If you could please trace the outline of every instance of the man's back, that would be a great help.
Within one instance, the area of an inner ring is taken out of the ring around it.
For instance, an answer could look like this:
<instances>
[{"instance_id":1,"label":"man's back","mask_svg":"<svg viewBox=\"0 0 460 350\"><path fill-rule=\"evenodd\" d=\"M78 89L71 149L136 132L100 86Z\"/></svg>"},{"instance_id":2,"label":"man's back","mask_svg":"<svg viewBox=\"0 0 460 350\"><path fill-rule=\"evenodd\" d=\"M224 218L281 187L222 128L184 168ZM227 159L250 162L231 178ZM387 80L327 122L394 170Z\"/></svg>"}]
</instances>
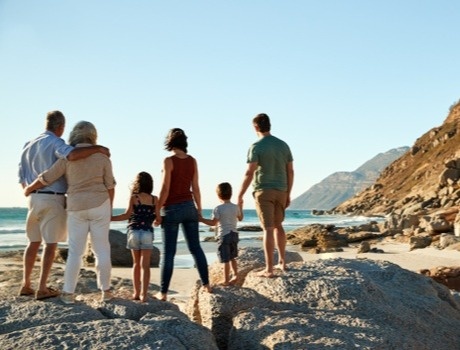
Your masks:
<instances>
[{"instance_id":1,"label":"man's back","mask_svg":"<svg viewBox=\"0 0 460 350\"><path fill-rule=\"evenodd\" d=\"M19 182L27 185L32 183L38 176L38 175L52 166L58 158L65 158L73 148L65 143L63 140L50 131L46 131L33 140L29 141L24 147L22 152L21 159L19 166ZM66 187L65 179L63 177L43 190L63 193L66 192Z\"/></svg>"},{"instance_id":2,"label":"man's back","mask_svg":"<svg viewBox=\"0 0 460 350\"><path fill-rule=\"evenodd\" d=\"M294 161L289 147L286 142L272 135L268 135L263 137L251 146L248 153L248 163L254 162L258 163L253 183L255 191L265 189L275 189L283 191L287 191L287 163Z\"/></svg>"}]
</instances>

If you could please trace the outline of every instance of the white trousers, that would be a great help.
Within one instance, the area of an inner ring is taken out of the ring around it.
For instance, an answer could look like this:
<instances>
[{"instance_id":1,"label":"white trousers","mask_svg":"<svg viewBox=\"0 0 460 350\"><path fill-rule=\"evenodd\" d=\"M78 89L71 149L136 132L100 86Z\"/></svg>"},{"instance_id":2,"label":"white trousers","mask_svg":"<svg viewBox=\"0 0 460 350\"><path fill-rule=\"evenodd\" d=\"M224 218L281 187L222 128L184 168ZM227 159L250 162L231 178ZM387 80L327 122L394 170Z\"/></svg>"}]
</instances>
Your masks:
<instances>
[{"instance_id":1,"label":"white trousers","mask_svg":"<svg viewBox=\"0 0 460 350\"><path fill-rule=\"evenodd\" d=\"M67 219L69 240L68 244L69 248L64 277L64 282L63 291L67 293L74 293L77 283L78 277L82 263L82 258L86 249L88 233L90 234L91 246L95 256L95 262L97 277L97 286L102 290L106 290L110 289L111 261L111 256L109 238L109 234L111 214L111 209L110 200L106 200L101 206L85 210L75 211L68 211Z\"/></svg>"}]
</instances>

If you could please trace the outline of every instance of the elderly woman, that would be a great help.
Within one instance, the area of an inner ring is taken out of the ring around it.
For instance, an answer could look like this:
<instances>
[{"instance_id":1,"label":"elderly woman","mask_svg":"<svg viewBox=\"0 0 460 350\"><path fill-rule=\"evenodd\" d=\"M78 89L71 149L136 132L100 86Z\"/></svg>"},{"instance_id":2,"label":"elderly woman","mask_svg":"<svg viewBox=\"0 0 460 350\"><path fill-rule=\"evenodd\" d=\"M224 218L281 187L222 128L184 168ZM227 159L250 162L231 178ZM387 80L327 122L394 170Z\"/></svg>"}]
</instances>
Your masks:
<instances>
[{"instance_id":1,"label":"elderly woman","mask_svg":"<svg viewBox=\"0 0 460 350\"><path fill-rule=\"evenodd\" d=\"M111 263L109 239L108 239L115 183L110 159L105 154L98 153L77 161L68 161L60 158L51 168L41 174L36 181L25 188L26 195L47 185L65 175L68 184L67 199L67 221L69 237L69 251L65 270L63 291L60 299L66 304L74 304L74 294L83 257L87 242L88 232L91 237L91 244L96 260L97 283L102 292L101 301L111 300L110 283ZM92 123L85 121L80 121L73 128L69 137L69 144L77 148L95 145L97 141L97 130Z\"/></svg>"}]
</instances>

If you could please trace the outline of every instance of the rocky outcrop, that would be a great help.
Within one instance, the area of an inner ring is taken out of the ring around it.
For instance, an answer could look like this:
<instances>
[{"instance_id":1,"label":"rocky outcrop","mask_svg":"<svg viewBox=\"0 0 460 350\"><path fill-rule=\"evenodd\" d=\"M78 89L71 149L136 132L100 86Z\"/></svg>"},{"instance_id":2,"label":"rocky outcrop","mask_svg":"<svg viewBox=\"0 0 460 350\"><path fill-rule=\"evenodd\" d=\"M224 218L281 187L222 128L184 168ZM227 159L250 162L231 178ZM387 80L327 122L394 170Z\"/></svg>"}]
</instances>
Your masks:
<instances>
[{"instance_id":1,"label":"rocky outcrop","mask_svg":"<svg viewBox=\"0 0 460 350\"><path fill-rule=\"evenodd\" d=\"M354 171L350 172L337 172L328 176L318 184L316 184L291 202L290 209L296 210L311 209L330 210L346 200L352 197L364 189L372 185L378 177L384 168L400 157L409 150L409 147L400 147L377 155Z\"/></svg>"},{"instance_id":2,"label":"rocky outcrop","mask_svg":"<svg viewBox=\"0 0 460 350\"><path fill-rule=\"evenodd\" d=\"M460 267L446 267L438 267L430 269L425 269L420 271L421 274L428 276L432 278L436 281L447 286L448 288L460 291Z\"/></svg>"},{"instance_id":3,"label":"rocky outcrop","mask_svg":"<svg viewBox=\"0 0 460 350\"><path fill-rule=\"evenodd\" d=\"M333 225L315 224L304 226L288 232L286 236L289 244L299 246L301 250L311 253L323 253L341 251L341 247L346 247L351 244L365 242L376 242L386 238L400 242L409 243L410 250L421 249L430 246L440 249L451 249L460 250L460 238L457 233L460 221L460 215L459 208L454 207L443 210L439 210L429 215L390 215L385 219L378 221L370 221L366 224L347 227L337 227ZM369 252L377 252L373 248L369 247Z\"/></svg>"},{"instance_id":4,"label":"rocky outcrop","mask_svg":"<svg viewBox=\"0 0 460 350\"><path fill-rule=\"evenodd\" d=\"M0 320L0 349L35 349L39 350L68 349L218 349L211 330L193 322L172 303L151 299L146 304L130 300L132 286L131 280L113 279L112 283L115 293L115 298L108 302L99 302L100 293L97 288L95 272L85 270L81 270L76 292L78 296L76 305L64 305L56 298L38 301L26 296L16 297L22 277L21 271L15 264L7 271L0 271ZM63 278L63 269L53 268L50 284L59 285ZM38 278L36 269L34 279Z\"/></svg>"},{"instance_id":5,"label":"rocky outcrop","mask_svg":"<svg viewBox=\"0 0 460 350\"><path fill-rule=\"evenodd\" d=\"M380 227L377 222L372 221L367 224L354 227L337 227L333 225L314 224L301 227L291 231L286 234L287 240L291 245L299 245L302 250L314 253L323 253L341 251L341 247L346 247L351 243L361 242L367 240L374 240L387 236L386 232L380 232Z\"/></svg>"},{"instance_id":6,"label":"rocky outcrop","mask_svg":"<svg viewBox=\"0 0 460 350\"><path fill-rule=\"evenodd\" d=\"M459 182L460 176L460 132L459 128L460 116L460 102L452 106L449 114L441 126L433 128L418 139L408 152L388 166L381 174L374 184L352 198L337 206L333 211L337 213L376 215L387 215L391 214L402 215L425 214L441 208L445 209L456 206L460 206L460 186Z\"/></svg>"},{"instance_id":7,"label":"rocky outcrop","mask_svg":"<svg viewBox=\"0 0 460 350\"><path fill-rule=\"evenodd\" d=\"M169 349L321 349L325 348L352 349L360 348L375 349L405 348L410 349L459 349L460 303L454 294L433 279L401 268L388 262L364 260L332 259L303 262L298 253L288 252L286 256L288 271L277 271L275 278L259 277L257 272L264 267L264 254L261 249L245 248L240 250L239 263L239 279L236 286L224 287L215 285L222 277L221 264L217 263L210 266L210 276L214 289L212 294L204 292L197 284L191 295L185 315L174 303L150 299L145 303L129 300L132 280L112 279L115 298L108 302L99 302L94 271L82 270L77 289L78 298L76 305L62 305L56 297L38 302L29 297L15 297L22 275L18 264L0 272L0 349L7 349ZM60 285L64 270L53 267L51 283ZM38 268L33 275L37 279Z\"/></svg>"},{"instance_id":8,"label":"rocky outcrop","mask_svg":"<svg viewBox=\"0 0 460 350\"><path fill-rule=\"evenodd\" d=\"M460 305L446 287L425 276L402 269L393 264L380 261L337 259L329 259L310 262L289 262L287 273L278 272L275 278L258 277L257 270L250 271L245 277L241 287L215 287L213 294L203 293L196 289L191 297L189 311L199 319L202 325L214 332L219 349L305 349L321 349L325 348L350 349L360 348L379 349L404 348L411 349L457 349L460 339L458 328L460 324ZM249 249L239 258L245 262L246 252L250 252L251 259L257 258L259 265L263 264L263 252ZM441 328L444 336L438 336Z\"/></svg>"}]
</instances>

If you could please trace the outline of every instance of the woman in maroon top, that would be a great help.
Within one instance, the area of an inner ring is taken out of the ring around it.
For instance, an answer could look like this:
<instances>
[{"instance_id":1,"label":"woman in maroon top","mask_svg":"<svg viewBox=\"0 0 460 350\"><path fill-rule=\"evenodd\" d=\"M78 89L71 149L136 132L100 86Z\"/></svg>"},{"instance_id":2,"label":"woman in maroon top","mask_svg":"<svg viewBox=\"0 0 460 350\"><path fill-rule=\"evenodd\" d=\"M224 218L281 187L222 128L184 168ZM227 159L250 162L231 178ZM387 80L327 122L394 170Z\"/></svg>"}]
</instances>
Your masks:
<instances>
[{"instance_id":1,"label":"woman in maroon top","mask_svg":"<svg viewBox=\"0 0 460 350\"><path fill-rule=\"evenodd\" d=\"M199 234L199 215L201 215L201 196L199 187L197 162L193 157L187 154L187 137L182 129L176 128L170 130L165 141L165 149L171 151L173 155L164 159L163 170L163 182L159 198L158 204L161 209L161 218L156 220L157 224L161 223L163 244L163 261L161 267L161 286L157 298L162 300L166 300L170 282L172 276L176 251L179 226L181 226L188 248L194 259L204 289L208 292L213 292L209 283L208 267L206 257L200 245Z\"/></svg>"}]
</instances>

